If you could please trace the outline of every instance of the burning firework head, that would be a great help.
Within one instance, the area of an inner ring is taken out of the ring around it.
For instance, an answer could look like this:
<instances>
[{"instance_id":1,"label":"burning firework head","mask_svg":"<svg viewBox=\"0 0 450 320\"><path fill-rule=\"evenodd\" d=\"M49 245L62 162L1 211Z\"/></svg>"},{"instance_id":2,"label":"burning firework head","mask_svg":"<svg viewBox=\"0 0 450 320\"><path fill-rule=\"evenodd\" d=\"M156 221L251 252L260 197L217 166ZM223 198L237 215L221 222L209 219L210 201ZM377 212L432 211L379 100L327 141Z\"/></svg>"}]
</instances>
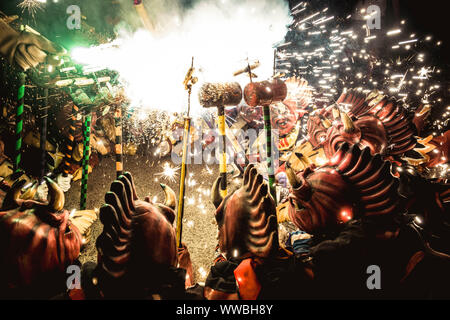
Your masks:
<instances>
[{"instance_id":1,"label":"burning firework head","mask_svg":"<svg viewBox=\"0 0 450 320\"><path fill-rule=\"evenodd\" d=\"M245 101L249 106L253 107L270 105L270 104L282 101L284 101L287 96L287 88L286 84L282 81L278 79L274 79L271 81L267 81L257 82L251 83L246 86L244 90L244 97Z\"/></svg>"},{"instance_id":2,"label":"burning firework head","mask_svg":"<svg viewBox=\"0 0 450 320\"><path fill-rule=\"evenodd\" d=\"M206 108L215 107L235 106L239 104L242 98L242 91L241 86L237 83L225 83L221 84L205 83L202 87L199 96L200 104Z\"/></svg>"}]
</instances>

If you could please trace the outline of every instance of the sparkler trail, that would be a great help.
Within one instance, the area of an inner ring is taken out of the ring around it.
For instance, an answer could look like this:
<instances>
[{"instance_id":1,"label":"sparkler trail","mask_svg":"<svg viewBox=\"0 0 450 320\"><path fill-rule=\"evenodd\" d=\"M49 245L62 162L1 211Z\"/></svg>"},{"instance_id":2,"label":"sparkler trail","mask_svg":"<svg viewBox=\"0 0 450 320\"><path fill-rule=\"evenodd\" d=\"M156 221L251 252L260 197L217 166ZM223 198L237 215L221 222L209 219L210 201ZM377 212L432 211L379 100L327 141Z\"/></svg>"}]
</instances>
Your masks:
<instances>
[{"instance_id":1,"label":"sparkler trail","mask_svg":"<svg viewBox=\"0 0 450 320\"><path fill-rule=\"evenodd\" d=\"M341 92L354 87L365 94L377 89L382 93L391 95L403 102L408 110L413 112L422 105L431 104L437 111L442 105L442 90L438 84L441 76L441 70L433 64L432 52L438 50L442 43L430 35L422 35L409 31L407 20L399 21L380 30L368 30L366 12L362 10L343 19L338 17L325 7L319 8L308 2L300 2L291 10L294 18L285 41L290 44L278 47L277 64L277 72L284 72L288 77L299 76L307 80L312 94L311 105L315 110L333 104ZM448 123L450 113L446 110L442 116L437 118L433 124L433 130L436 136ZM306 122L303 122L302 133L306 135Z\"/></svg>"}]
</instances>

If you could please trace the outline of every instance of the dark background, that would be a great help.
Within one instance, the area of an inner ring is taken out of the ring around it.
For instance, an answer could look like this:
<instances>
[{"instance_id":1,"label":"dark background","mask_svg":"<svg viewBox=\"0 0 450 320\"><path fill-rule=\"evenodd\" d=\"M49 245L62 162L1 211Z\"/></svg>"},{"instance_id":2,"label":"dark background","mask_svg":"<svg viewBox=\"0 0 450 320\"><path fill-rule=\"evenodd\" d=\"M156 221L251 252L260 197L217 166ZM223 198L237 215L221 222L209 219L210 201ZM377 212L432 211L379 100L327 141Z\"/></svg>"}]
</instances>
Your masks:
<instances>
[{"instance_id":1,"label":"dark background","mask_svg":"<svg viewBox=\"0 0 450 320\"><path fill-rule=\"evenodd\" d=\"M405 19L409 27L419 33L427 34L429 33L435 36L437 40L444 41L441 49L443 62L447 65L448 59L449 47L447 42L448 36L447 23L450 18L447 4L448 2L440 0L430 0L426 1L414 0L385 0L387 9L387 17L383 17L387 20L387 25L394 25L398 22ZM353 11L357 4L361 2L360 0L321 0L317 1L308 1L312 4L317 3L318 8L322 8L324 4L330 7L331 12L335 12L342 16L346 16ZM301 0L289 0L289 4L291 8L298 4Z\"/></svg>"}]
</instances>

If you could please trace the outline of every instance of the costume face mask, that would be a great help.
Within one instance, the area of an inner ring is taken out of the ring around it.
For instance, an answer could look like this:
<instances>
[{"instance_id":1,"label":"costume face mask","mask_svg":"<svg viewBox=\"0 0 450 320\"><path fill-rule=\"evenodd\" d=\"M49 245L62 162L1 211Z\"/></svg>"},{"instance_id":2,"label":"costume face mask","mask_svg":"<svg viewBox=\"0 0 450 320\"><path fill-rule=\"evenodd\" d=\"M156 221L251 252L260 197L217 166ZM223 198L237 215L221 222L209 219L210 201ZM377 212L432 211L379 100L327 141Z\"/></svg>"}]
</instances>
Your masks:
<instances>
[{"instance_id":1,"label":"costume face mask","mask_svg":"<svg viewBox=\"0 0 450 320\"><path fill-rule=\"evenodd\" d=\"M308 120L307 126L308 136L308 140L311 145L315 148L316 148L322 145L322 143L326 140L327 132L328 128L332 125L331 124L330 122L325 120L318 116L311 116Z\"/></svg>"},{"instance_id":2,"label":"costume face mask","mask_svg":"<svg viewBox=\"0 0 450 320\"><path fill-rule=\"evenodd\" d=\"M69 212L63 209L64 205L64 194L55 182L45 177L49 190L49 204L23 199L32 199L38 186L33 187L21 195L21 190L24 185L25 181L18 181L14 183L11 189L6 195L0 213L0 255L2 270L0 277L0 284L2 288L17 288L33 286L37 280L41 282L45 279L56 279L58 275L65 275L65 268L74 262L79 255L82 242L82 236L78 229L69 222Z\"/></svg>"},{"instance_id":3,"label":"costume face mask","mask_svg":"<svg viewBox=\"0 0 450 320\"><path fill-rule=\"evenodd\" d=\"M417 142L415 138L413 125L408 116L406 109L399 103L390 98L374 92L367 96L355 90L349 90L341 95L337 102L338 107L329 107L310 117L308 121L308 141L316 149L322 147L327 159L331 159L342 144L347 143L351 145L357 145L361 148L369 148L372 155L380 154L384 156L399 156L413 149Z\"/></svg>"},{"instance_id":4,"label":"costume face mask","mask_svg":"<svg viewBox=\"0 0 450 320\"><path fill-rule=\"evenodd\" d=\"M390 155L401 155L413 149L417 142L415 138L415 130L414 125L406 110L399 101L396 101L392 98L382 95L377 92L373 92L366 97L360 93L354 90L350 90L342 94L336 103L349 107L348 117L359 119L362 123L354 127L361 127L362 137L367 136L367 140L370 142L372 138L368 136L375 136L381 130L381 124L385 131L386 143L380 144L380 139L374 141L372 146L366 144L374 150L390 147L386 152ZM374 119L369 121L368 119Z\"/></svg>"},{"instance_id":5,"label":"costume face mask","mask_svg":"<svg viewBox=\"0 0 450 320\"><path fill-rule=\"evenodd\" d=\"M253 165L249 165L246 169L244 176L242 187L237 190L233 193L225 198L221 197L219 192L220 178L217 179L212 189L212 196L213 202L217 209L215 217L219 227L219 245L222 252L226 253L228 257L256 256L265 258L277 252L278 244L277 225L275 204L268 191L268 186L256 169Z\"/></svg>"},{"instance_id":6,"label":"costume face mask","mask_svg":"<svg viewBox=\"0 0 450 320\"><path fill-rule=\"evenodd\" d=\"M100 219L104 226L103 231L98 238L96 244L99 255L96 274L98 278L98 285L106 297L125 297L140 293L153 286L161 279L160 273L177 266L177 252L175 231L172 225L175 215L175 194L168 186L162 186L166 195L165 204L153 203L147 197L145 202L137 198L133 181L131 174L127 173L112 183L110 191L105 196L106 203L100 210Z\"/></svg>"},{"instance_id":7,"label":"costume face mask","mask_svg":"<svg viewBox=\"0 0 450 320\"><path fill-rule=\"evenodd\" d=\"M371 116L364 116L354 122L346 113L341 113L341 121L329 128L324 142L323 143L325 153L329 159L334 155L342 143L356 144L363 148L368 147L372 154L385 154L388 140L386 134L386 132L381 121Z\"/></svg>"},{"instance_id":8,"label":"costume face mask","mask_svg":"<svg viewBox=\"0 0 450 320\"><path fill-rule=\"evenodd\" d=\"M280 136L284 136L288 134L288 133L292 131L296 123L297 119L295 112L295 110L284 104L280 102L271 106L271 116L272 128L278 130Z\"/></svg>"},{"instance_id":9,"label":"costume face mask","mask_svg":"<svg viewBox=\"0 0 450 320\"><path fill-rule=\"evenodd\" d=\"M383 216L392 215L396 212L399 201L398 190L398 180L390 173L390 163L382 160L380 155L372 156L368 146L362 152L356 144L351 147L345 142L335 154L327 165L317 168L313 165L302 172L296 173L291 169L287 168L287 174L293 189L289 199L288 213L291 220L301 230L311 234L319 233L355 218L359 218L363 216Z\"/></svg>"}]
</instances>

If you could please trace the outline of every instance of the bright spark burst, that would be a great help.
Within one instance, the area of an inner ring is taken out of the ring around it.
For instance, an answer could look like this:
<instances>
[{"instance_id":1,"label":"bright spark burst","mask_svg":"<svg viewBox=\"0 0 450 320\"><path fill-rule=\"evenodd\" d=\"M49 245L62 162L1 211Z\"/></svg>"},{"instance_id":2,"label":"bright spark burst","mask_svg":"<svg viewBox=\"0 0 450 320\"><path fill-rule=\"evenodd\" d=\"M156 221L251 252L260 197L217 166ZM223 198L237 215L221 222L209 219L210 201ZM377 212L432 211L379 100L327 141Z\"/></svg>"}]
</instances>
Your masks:
<instances>
[{"instance_id":1,"label":"bright spark burst","mask_svg":"<svg viewBox=\"0 0 450 320\"><path fill-rule=\"evenodd\" d=\"M18 4L18 7L22 10L22 14L24 11L28 11L28 13L32 16L33 20L35 18L35 14L40 10L43 11L44 3L46 3L41 0L25 0Z\"/></svg>"},{"instance_id":2,"label":"bright spark burst","mask_svg":"<svg viewBox=\"0 0 450 320\"><path fill-rule=\"evenodd\" d=\"M172 18L160 22L164 25L164 35L154 34L142 29L132 34L124 31L119 32L119 37L110 43L90 48L72 48L71 55L75 62L92 66L108 68L119 72L121 81L131 102L130 108L150 110L163 110L171 112L183 112L187 96L182 83L193 56L195 60L196 75L199 79L199 83L193 87L192 97L197 96L203 82L238 81L244 87L249 81L245 74L233 79L233 71L245 66L247 58L251 60L257 59L262 63L257 74L260 79L265 79L273 75L273 45L282 40L287 30L286 26L291 22L288 5L282 0L255 0L243 1L233 0L234 5L200 1L179 20ZM191 98L191 116L199 115L204 110L196 97ZM176 12L171 12L171 16L176 18Z\"/></svg>"},{"instance_id":3,"label":"bright spark burst","mask_svg":"<svg viewBox=\"0 0 450 320\"><path fill-rule=\"evenodd\" d=\"M264 80L273 73L273 44L277 42L275 71L286 76L282 78L297 77L305 79L304 86L289 88L289 93L295 97L308 92L306 103L310 109L319 110L334 103L341 93L352 87L365 94L375 90L401 100L410 111L422 104L438 105L443 100L440 96L443 90L436 85L441 70L435 68L427 58L432 56L429 48L432 38L436 48L443 44L433 37L412 33L405 21L377 34L367 33L367 14L364 10L359 16L348 15L345 21L331 13L327 7L323 10L306 2L299 3L287 19L286 8L279 0L270 1L278 11L267 19L264 4L268 4L270 0L249 0L243 3L255 3L254 7L239 3L234 6L212 7L204 0L182 19L175 18L166 20L164 34L159 35L151 34L145 30L139 30L133 34L120 32L118 37L112 42L95 47L72 49L72 58L79 63L113 69L119 72L121 83L131 101L130 109L134 109L137 132L144 123L152 132L151 143L159 146L154 155L164 156L170 149L169 139L160 139L162 132L168 132L173 115L166 116L164 124L159 116L148 115L148 110L154 109L170 113L183 111L186 100L186 94L180 85L193 55L197 74L200 83L195 87L191 97L196 97L202 82L230 81L231 73L247 58L261 60L261 66L258 70L258 80ZM432 129L438 132L447 127L450 117L450 112L446 110L442 116L434 121ZM198 99L192 98L192 115L195 119L205 110L198 104ZM300 128L302 136L306 136L308 113L297 124ZM174 180L173 168L166 167L160 175L168 179ZM190 174L186 182L188 187L195 187L198 183ZM236 79L243 87L249 82L245 75ZM384 54L380 56L374 48L385 47ZM205 173L211 175L214 170L206 166ZM291 21L287 36L285 25L287 21ZM226 14L232 7L233 15ZM203 28L210 24L213 28ZM196 197L191 200L201 202ZM232 121L232 116L226 119Z\"/></svg>"},{"instance_id":4,"label":"bright spark burst","mask_svg":"<svg viewBox=\"0 0 450 320\"><path fill-rule=\"evenodd\" d=\"M429 79L429 75L432 71L431 68L428 68L422 67L419 72L419 79Z\"/></svg>"},{"instance_id":5,"label":"bright spark burst","mask_svg":"<svg viewBox=\"0 0 450 320\"><path fill-rule=\"evenodd\" d=\"M156 175L161 176L169 181L174 182L176 182L175 178L177 177L180 167L179 166L175 167L173 167L169 164L171 163L166 162L163 166L163 170L161 173L157 173Z\"/></svg>"}]
</instances>

